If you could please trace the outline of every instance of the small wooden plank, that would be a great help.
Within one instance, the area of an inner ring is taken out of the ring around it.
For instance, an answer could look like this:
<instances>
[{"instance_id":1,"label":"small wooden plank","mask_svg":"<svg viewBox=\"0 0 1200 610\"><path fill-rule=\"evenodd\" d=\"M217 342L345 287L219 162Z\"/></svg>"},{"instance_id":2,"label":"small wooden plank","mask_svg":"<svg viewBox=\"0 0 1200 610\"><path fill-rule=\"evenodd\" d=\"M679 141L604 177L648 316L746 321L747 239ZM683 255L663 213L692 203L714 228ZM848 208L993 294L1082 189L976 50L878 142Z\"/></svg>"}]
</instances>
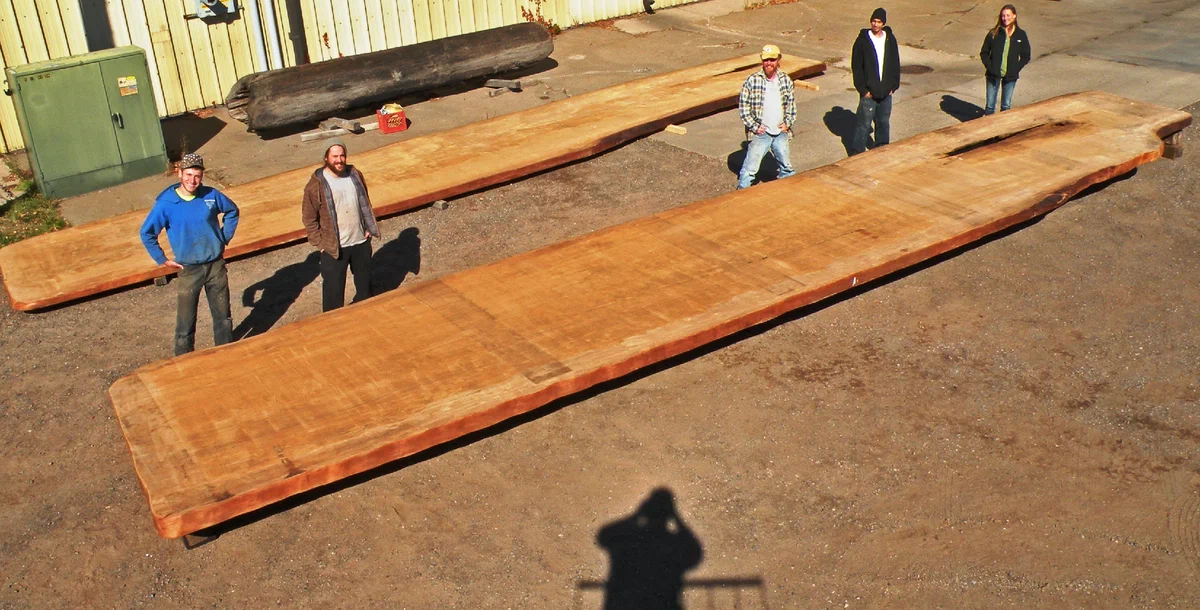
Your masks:
<instances>
[{"instance_id":1,"label":"small wooden plank","mask_svg":"<svg viewBox=\"0 0 1200 610\"><path fill-rule=\"evenodd\" d=\"M57 0L35 0L35 4L40 21L41 34L44 38L49 55L51 59L69 57L71 54Z\"/></svg>"},{"instance_id":2,"label":"small wooden plank","mask_svg":"<svg viewBox=\"0 0 1200 610\"><path fill-rule=\"evenodd\" d=\"M819 86L813 83L802 80L793 81L795 86L807 89L811 91L818 91L820 90Z\"/></svg>"},{"instance_id":3,"label":"small wooden plank","mask_svg":"<svg viewBox=\"0 0 1200 610\"><path fill-rule=\"evenodd\" d=\"M351 161L370 177L372 198L377 214L386 215L514 179L592 155L638 137L657 132L666 125L734 106L741 82L761 65L756 55L748 55L629 82L440 133L409 139L353 156ZM137 234L146 212L138 211L28 239L0 249L0 268L14 308L27 311L136 283L165 273L146 255ZM304 237L297 208L311 168L303 168L224 190L242 209L238 231L226 254L235 257ZM826 67L820 62L796 58L783 66L793 75L821 73Z\"/></svg>"},{"instance_id":4,"label":"small wooden plank","mask_svg":"<svg viewBox=\"0 0 1200 610\"><path fill-rule=\"evenodd\" d=\"M859 285L873 281L1053 210L1080 190L1160 157L1161 138L1190 124L1189 114L1091 91L1057 98L917 136L793 177L684 206L483 266L395 290L357 305L303 320L243 341L148 365L114 383L109 393L160 536L177 537L477 431L566 396L683 353Z\"/></svg>"},{"instance_id":5,"label":"small wooden plank","mask_svg":"<svg viewBox=\"0 0 1200 610\"><path fill-rule=\"evenodd\" d=\"M47 60L51 58L44 35L41 29L40 19L38 9L33 0L12 0L13 9L18 25L20 38L28 64Z\"/></svg>"},{"instance_id":6,"label":"small wooden plank","mask_svg":"<svg viewBox=\"0 0 1200 610\"><path fill-rule=\"evenodd\" d=\"M327 128L323 128L319 131L306 133L300 135L300 141L307 142L336 137L354 135L368 131L372 131L378 129L378 122L372 122L360 125L355 129L349 129L341 127Z\"/></svg>"}]
</instances>

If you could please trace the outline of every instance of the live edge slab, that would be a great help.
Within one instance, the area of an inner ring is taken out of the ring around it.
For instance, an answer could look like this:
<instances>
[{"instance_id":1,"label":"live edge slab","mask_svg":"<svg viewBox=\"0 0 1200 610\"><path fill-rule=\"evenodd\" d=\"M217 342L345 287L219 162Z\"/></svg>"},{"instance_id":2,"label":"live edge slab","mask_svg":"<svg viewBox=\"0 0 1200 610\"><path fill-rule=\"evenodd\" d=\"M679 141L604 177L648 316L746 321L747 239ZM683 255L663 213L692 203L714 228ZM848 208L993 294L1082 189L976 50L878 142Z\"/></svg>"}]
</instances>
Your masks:
<instances>
[{"instance_id":1,"label":"live edge slab","mask_svg":"<svg viewBox=\"0 0 1200 610\"><path fill-rule=\"evenodd\" d=\"M1064 96L912 138L796 176L692 204L480 267L410 286L240 342L145 366L114 384L109 392L160 535L174 538L456 438L956 248L1057 207L1078 191L1160 157L1166 137L1191 123L1189 114L1091 91Z\"/></svg>"},{"instance_id":2,"label":"live edge slab","mask_svg":"<svg viewBox=\"0 0 1200 610\"><path fill-rule=\"evenodd\" d=\"M511 180L593 155L678 122L735 106L742 81L762 64L756 54L640 79L444 132L413 138L351 156L351 162L365 174L376 215L383 216ZM15 310L29 311L82 298L166 275L170 270L155 265L140 243L139 230L147 212L143 210L28 239L0 249L0 271ZM239 226L225 257L237 257L304 238L300 207L304 186L315 167L305 167L223 190L240 208ZM825 63L799 58L787 58L782 66L794 79L823 73Z\"/></svg>"}]
</instances>

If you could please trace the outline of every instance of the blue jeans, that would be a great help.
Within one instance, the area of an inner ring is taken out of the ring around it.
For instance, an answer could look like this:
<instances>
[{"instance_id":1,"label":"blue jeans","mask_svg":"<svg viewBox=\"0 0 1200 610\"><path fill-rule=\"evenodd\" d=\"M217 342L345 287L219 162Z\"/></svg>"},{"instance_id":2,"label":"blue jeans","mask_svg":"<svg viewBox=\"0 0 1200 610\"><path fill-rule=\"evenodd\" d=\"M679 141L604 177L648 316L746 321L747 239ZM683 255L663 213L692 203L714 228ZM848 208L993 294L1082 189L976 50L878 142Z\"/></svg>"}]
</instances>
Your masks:
<instances>
[{"instance_id":1,"label":"blue jeans","mask_svg":"<svg viewBox=\"0 0 1200 610\"><path fill-rule=\"evenodd\" d=\"M177 313L174 352L177 356L193 351L200 290L204 290L208 303L213 323L214 345L223 345L232 342L232 326L227 272L224 259L218 259L212 262L194 265L186 265L177 274L178 289L177 294Z\"/></svg>"},{"instance_id":2,"label":"blue jeans","mask_svg":"<svg viewBox=\"0 0 1200 610\"><path fill-rule=\"evenodd\" d=\"M997 93L1000 92L1001 102L1001 111L1006 111L1010 110L1016 81L1013 81L1001 83L1001 79L986 76L986 103L984 114L989 115L994 114L997 100Z\"/></svg>"},{"instance_id":3,"label":"blue jeans","mask_svg":"<svg viewBox=\"0 0 1200 610\"><path fill-rule=\"evenodd\" d=\"M868 138L874 124L874 142L875 148L890 143L890 116L892 108L892 94L882 100L878 100L867 96L861 96L857 110L855 132L853 137L851 154L857 154L866 151Z\"/></svg>"},{"instance_id":4,"label":"blue jeans","mask_svg":"<svg viewBox=\"0 0 1200 610\"><path fill-rule=\"evenodd\" d=\"M778 178L783 179L795 174L789 160L790 154L789 135L786 131L774 136L768 134L756 135L752 134L748 143L746 156L739 172L738 178L737 189L748 188L753 182L760 168L761 163L768 150L772 153L778 167Z\"/></svg>"}]
</instances>

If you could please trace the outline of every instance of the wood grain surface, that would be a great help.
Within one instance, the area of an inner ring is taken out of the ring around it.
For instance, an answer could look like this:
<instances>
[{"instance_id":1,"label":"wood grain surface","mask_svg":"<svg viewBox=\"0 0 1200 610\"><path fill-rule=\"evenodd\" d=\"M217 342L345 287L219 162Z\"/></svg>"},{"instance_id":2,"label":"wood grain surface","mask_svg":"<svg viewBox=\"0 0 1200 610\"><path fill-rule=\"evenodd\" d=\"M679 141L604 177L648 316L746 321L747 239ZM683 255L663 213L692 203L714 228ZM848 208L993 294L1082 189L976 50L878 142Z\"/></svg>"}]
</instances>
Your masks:
<instances>
[{"instance_id":1,"label":"wood grain surface","mask_svg":"<svg viewBox=\"0 0 1200 610\"><path fill-rule=\"evenodd\" d=\"M484 266L413 285L240 342L149 365L117 381L109 392L160 535L177 537L478 430L593 385L617 377L953 249L1057 207L1075 193L1161 156L1162 138L1190 124L1189 114L1093 92L1060 97L912 138L799 175L664 212Z\"/></svg>"},{"instance_id":2,"label":"wood grain surface","mask_svg":"<svg viewBox=\"0 0 1200 610\"><path fill-rule=\"evenodd\" d=\"M734 106L743 80L761 65L755 54L633 81L444 132L410 139L352 156L350 161L365 173L376 214L390 214L521 177L601 152L675 123ZM0 249L0 272L15 310L34 310L146 281L170 272L154 264L140 242L139 230L147 212L143 210L32 238ZM224 190L241 208L238 231L225 253L228 259L304 238L300 209L303 188L315 167L305 167ZM782 67L795 77L819 74L826 68L822 62L790 57Z\"/></svg>"}]
</instances>

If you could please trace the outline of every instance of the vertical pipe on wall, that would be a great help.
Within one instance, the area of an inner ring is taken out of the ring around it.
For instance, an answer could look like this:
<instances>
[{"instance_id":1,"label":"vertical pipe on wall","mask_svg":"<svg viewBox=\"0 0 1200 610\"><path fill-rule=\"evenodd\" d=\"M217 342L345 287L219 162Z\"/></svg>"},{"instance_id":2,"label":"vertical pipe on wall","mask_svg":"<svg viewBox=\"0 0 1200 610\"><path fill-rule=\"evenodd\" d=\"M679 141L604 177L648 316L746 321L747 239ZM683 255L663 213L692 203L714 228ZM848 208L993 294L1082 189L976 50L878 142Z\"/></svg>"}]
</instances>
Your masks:
<instances>
[{"instance_id":1,"label":"vertical pipe on wall","mask_svg":"<svg viewBox=\"0 0 1200 610\"><path fill-rule=\"evenodd\" d=\"M256 70L258 72L264 72L268 70L267 58L262 23L259 17L259 13L258 0L245 0L245 4L248 13L248 17L253 34L255 51L254 55ZM270 19L274 20L273 13Z\"/></svg>"},{"instance_id":2,"label":"vertical pipe on wall","mask_svg":"<svg viewBox=\"0 0 1200 610\"><path fill-rule=\"evenodd\" d=\"M273 0L264 0L264 8L265 12L266 28L268 32L271 52L271 69L279 69L283 67L283 56Z\"/></svg>"}]
</instances>

